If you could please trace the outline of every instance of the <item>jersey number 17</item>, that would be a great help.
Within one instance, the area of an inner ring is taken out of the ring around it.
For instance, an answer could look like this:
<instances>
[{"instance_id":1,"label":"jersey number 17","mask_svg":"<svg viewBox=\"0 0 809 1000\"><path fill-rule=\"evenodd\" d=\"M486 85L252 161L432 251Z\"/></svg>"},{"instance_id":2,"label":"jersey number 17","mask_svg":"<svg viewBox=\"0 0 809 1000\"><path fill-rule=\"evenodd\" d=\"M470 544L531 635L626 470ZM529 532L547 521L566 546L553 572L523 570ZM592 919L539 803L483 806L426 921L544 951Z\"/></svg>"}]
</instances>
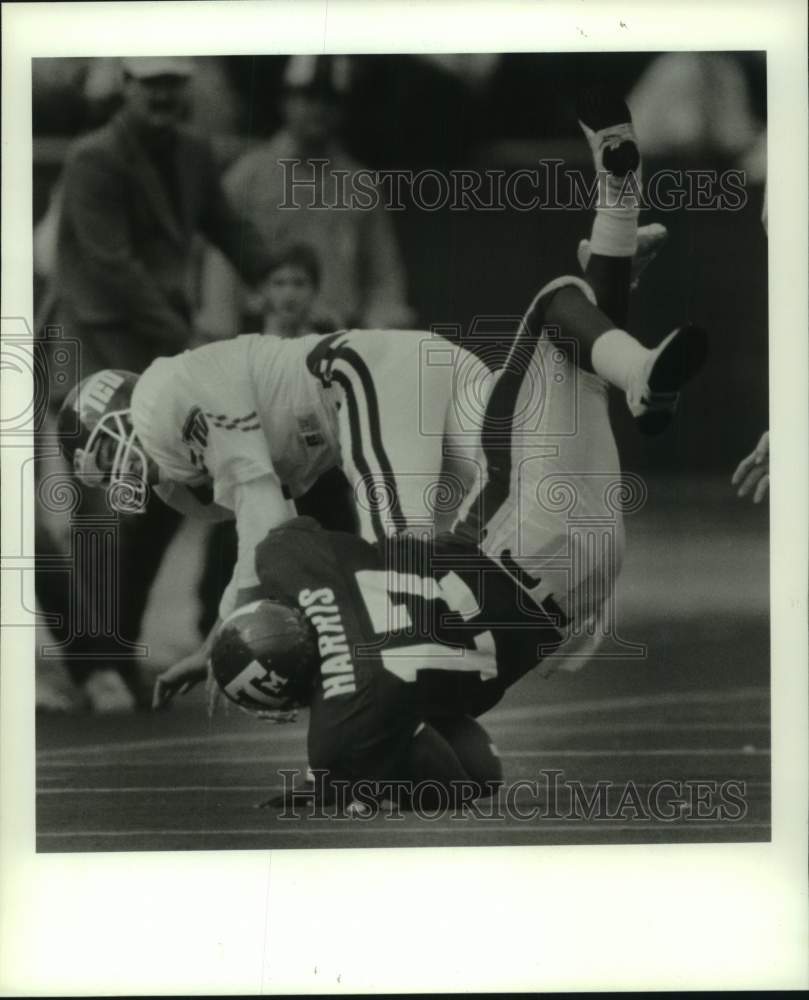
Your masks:
<instances>
[{"instance_id":1,"label":"jersey number 17","mask_svg":"<svg viewBox=\"0 0 809 1000\"><path fill-rule=\"evenodd\" d=\"M470 635L471 645L452 642L424 641L424 635L409 637L406 633L416 631L407 604L401 599L402 595L409 595L421 603L421 609L426 610L424 602L430 607L431 614L422 616L422 625L426 621L440 626L441 616L454 611L465 623L479 614L480 608L472 590L455 572L449 572L439 580L412 574L381 570L363 570L356 573L356 580L375 633L383 638L379 644L364 647L364 651L377 653L386 669L404 681L413 682L421 669L478 673L483 680L497 676L495 645L491 630L482 630Z\"/></svg>"}]
</instances>

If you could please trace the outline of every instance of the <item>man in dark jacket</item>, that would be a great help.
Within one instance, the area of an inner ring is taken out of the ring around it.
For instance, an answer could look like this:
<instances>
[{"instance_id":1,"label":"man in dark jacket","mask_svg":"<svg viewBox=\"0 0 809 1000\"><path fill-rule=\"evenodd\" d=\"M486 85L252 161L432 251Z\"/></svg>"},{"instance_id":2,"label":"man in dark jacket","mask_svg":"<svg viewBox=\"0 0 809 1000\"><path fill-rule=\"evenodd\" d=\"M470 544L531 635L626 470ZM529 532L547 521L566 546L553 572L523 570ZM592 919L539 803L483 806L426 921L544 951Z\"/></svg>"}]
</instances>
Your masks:
<instances>
[{"instance_id":1,"label":"man in dark jacket","mask_svg":"<svg viewBox=\"0 0 809 1000\"><path fill-rule=\"evenodd\" d=\"M141 372L158 356L173 355L193 345L194 237L200 233L221 249L248 284L260 283L271 266L269 248L254 227L233 209L221 186L210 142L180 125L186 109L191 60L181 58L137 58L124 60L124 105L108 124L76 141L68 153L62 183L62 199L53 287L58 320L66 336L78 338L81 350L81 377L104 367ZM99 710L122 710L133 705L133 695L110 668L115 666L133 689L135 647L149 591L164 552L179 525L179 516L162 504L149 504L145 512L119 518L114 563L93 561L89 554L102 550L90 537L94 527L86 526L83 559L75 553L71 585L72 624L59 637L76 680L85 684L91 703ZM112 514L84 491L77 516ZM71 386L52 387L60 396ZM107 614L99 626L90 619Z\"/></svg>"},{"instance_id":2,"label":"man in dark jacket","mask_svg":"<svg viewBox=\"0 0 809 1000\"><path fill-rule=\"evenodd\" d=\"M192 335L193 268L192 241L198 232L223 251L249 285L261 281L271 265L266 245L251 223L237 214L223 192L210 143L180 126L190 65L188 60L143 58L125 60L125 106L107 125L77 141L68 154L63 183L63 206L58 239L55 283L61 321L80 337L84 350L83 374L97 367L115 367L140 372L158 355L175 353L187 347Z\"/></svg>"}]
</instances>

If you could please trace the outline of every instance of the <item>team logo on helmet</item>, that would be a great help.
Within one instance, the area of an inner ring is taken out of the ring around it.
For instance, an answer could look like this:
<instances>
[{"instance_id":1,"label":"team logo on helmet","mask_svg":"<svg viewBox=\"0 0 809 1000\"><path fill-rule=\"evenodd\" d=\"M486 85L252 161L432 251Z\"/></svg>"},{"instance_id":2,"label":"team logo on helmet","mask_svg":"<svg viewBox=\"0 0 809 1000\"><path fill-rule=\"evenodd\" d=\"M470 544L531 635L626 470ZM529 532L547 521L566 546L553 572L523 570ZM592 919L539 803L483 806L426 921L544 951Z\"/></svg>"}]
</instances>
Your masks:
<instances>
[{"instance_id":1,"label":"team logo on helmet","mask_svg":"<svg viewBox=\"0 0 809 1000\"><path fill-rule=\"evenodd\" d=\"M109 369L92 374L80 382L67 397L60 410L58 426L63 453L80 481L88 486L107 489L110 506L123 513L143 512L148 496L148 484L150 476L150 463L136 436L131 417L131 398L138 376L129 372Z\"/></svg>"},{"instance_id":2,"label":"team logo on helmet","mask_svg":"<svg viewBox=\"0 0 809 1000\"><path fill-rule=\"evenodd\" d=\"M245 710L261 715L290 709L308 702L312 688L317 657L316 640L311 626L303 614L295 607L276 600L262 599L239 608L223 622L215 638L211 655L211 668L216 682L227 697Z\"/></svg>"}]
</instances>

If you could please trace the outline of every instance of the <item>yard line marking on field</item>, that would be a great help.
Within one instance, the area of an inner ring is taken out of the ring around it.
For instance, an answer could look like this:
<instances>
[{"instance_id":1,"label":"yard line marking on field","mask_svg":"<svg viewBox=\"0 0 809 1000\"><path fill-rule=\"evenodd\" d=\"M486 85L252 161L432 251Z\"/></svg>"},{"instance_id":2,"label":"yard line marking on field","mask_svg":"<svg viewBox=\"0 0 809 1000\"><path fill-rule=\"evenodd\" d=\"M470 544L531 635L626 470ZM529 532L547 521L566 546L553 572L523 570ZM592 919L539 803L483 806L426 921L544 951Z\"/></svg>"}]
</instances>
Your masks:
<instances>
[{"instance_id":1,"label":"yard line marking on field","mask_svg":"<svg viewBox=\"0 0 809 1000\"><path fill-rule=\"evenodd\" d=\"M93 768L98 769L108 769L116 771L127 768L154 768L156 764L176 765L176 761L167 757L136 761L85 760L81 759L72 760L37 761L37 769L61 770ZM273 754L250 756L239 755L235 756L199 756L187 755L181 763L185 766L198 767L202 765L229 763L265 763L296 762L301 765L305 754L305 748L301 750L284 754Z\"/></svg>"},{"instance_id":2,"label":"yard line marking on field","mask_svg":"<svg viewBox=\"0 0 809 1000\"><path fill-rule=\"evenodd\" d=\"M36 794L41 795L98 794L124 794L199 793L269 793L282 791L284 786L277 784L243 785L207 786L198 785L180 786L124 786L112 787L82 786L36 788ZM745 780L744 784L746 789L759 788L770 789L771 782L758 780ZM632 780L632 785L637 788L655 787L656 782ZM585 787L595 787L596 782L584 780L580 783ZM304 796L309 789L296 787L295 791ZM734 778L726 780L744 780ZM720 779L704 779L718 781Z\"/></svg>"},{"instance_id":3,"label":"yard line marking on field","mask_svg":"<svg viewBox=\"0 0 809 1000\"><path fill-rule=\"evenodd\" d=\"M500 758L552 759L573 758L600 758L605 760L646 757L768 757L772 754L769 748L736 747L732 748L683 748L593 749L568 749L510 750L499 747ZM269 764L283 762L291 762L302 769L304 752L294 754L282 754L187 757L183 763L193 767L224 765L232 766ZM138 762L82 761L38 762L37 767L55 770L114 769L153 767L155 762Z\"/></svg>"},{"instance_id":4,"label":"yard line marking on field","mask_svg":"<svg viewBox=\"0 0 809 1000\"><path fill-rule=\"evenodd\" d=\"M266 793L283 790L281 785L268 785L243 785L209 786L199 785L177 786L130 786L108 787L84 786L86 787L37 788L36 793L40 795L93 794L148 794L175 793L240 793L245 792Z\"/></svg>"},{"instance_id":5,"label":"yard line marking on field","mask_svg":"<svg viewBox=\"0 0 809 1000\"><path fill-rule=\"evenodd\" d=\"M629 722L623 721L599 724L593 724L583 721L566 726L560 725L542 726L542 734L563 736L573 733L599 733L670 732L701 732L706 730L728 732L744 732L748 730L770 731L770 723L766 721L717 722L710 720L692 723L658 722L653 720L644 722ZM533 719L485 719L488 728L493 730L503 725L513 731L527 729L536 723Z\"/></svg>"},{"instance_id":6,"label":"yard line marking on field","mask_svg":"<svg viewBox=\"0 0 809 1000\"><path fill-rule=\"evenodd\" d=\"M285 829L271 828L232 829L228 830L194 829L155 830L151 829L90 831L66 831L39 833L38 839L102 838L184 836L283 836L295 833L307 836L321 834L329 835L366 833L370 834L389 833L413 834L418 833L462 833L461 826L432 826L429 821L415 827L411 825L392 825L387 820L374 825L351 819L338 821L328 827L310 826L294 831L291 826ZM638 832L704 831L708 830L743 831L756 829L769 830L771 826L769 822L725 823L704 823L697 821L690 824L646 823L614 823L602 820L587 825L575 820L565 824L544 824L540 819L529 829L528 823L503 825L496 820L483 820L471 825L463 825L463 831L474 830L475 834L482 833L567 833L571 832L588 833L633 831Z\"/></svg>"},{"instance_id":7,"label":"yard line marking on field","mask_svg":"<svg viewBox=\"0 0 809 1000\"><path fill-rule=\"evenodd\" d=\"M644 709L682 705L697 705L728 704L769 698L769 689L765 687L752 687L735 690L691 692L668 692L654 695L628 696L498 709L482 717L485 723L496 723L521 719L543 719L582 713ZM295 723L245 733L208 733L187 737L174 737L93 744L81 747L69 747L69 754L103 754L160 749L173 749L213 743L248 743L272 739L275 743L302 740L306 729L300 723ZM65 747L38 751L38 758L62 757L65 753Z\"/></svg>"},{"instance_id":8,"label":"yard line marking on field","mask_svg":"<svg viewBox=\"0 0 809 1000\"><path fill-rule=\"evenodd\" d=\"M667 692L650 695L626 696L598 699L591 699L555 704L518 706L511 708L495 709L484 717L487 721L504 720L510 721L523 718L560 716L579 712L584 713L674 706L728 704L762 699L769 700L769 687L748 687L735 690L722 690Z\"/></svg>"},{"instance_id":9,"label":"yard line marking on field","mask_svg":"<svg viewBox=\"0 0 809 1000\"><path fill-rule=\"evenodd\" d=\"M208 732L198 736L157 738L122 742L113 742L83 746L43 750L37 752L37 759L60 758L66 754L73 755L77 754L100 755L112 752L126 752L168 749L174 750L186 747L205 746L212 743L227 744L249 743L270 740L275 743L284 742L299 742L306 739L306 727L296 724L286 724L275 726L267 726L260 731L229 733Z\"/></svg>"}]
</instances>

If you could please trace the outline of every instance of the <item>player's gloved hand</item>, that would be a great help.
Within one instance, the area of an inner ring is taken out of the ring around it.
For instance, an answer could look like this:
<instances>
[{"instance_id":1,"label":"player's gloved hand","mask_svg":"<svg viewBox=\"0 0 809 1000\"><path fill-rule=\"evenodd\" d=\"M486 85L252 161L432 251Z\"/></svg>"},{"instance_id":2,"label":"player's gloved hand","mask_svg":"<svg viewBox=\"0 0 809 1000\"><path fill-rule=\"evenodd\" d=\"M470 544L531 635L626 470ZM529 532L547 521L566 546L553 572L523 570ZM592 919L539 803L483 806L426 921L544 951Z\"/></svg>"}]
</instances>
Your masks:
<instances>
[{"instance_id":1,"label":"player's gloved hand","mask_svg":"<svg viewBox=\"0 0 809 1000\"><path fill-rule=\"evenodd\" d=\"M737 496L744 497L753 491L753 502L757 504L761 502L767 494L769 486L769 432L765 431L753 452L741 461L734 473L732 479L732 485L738 486Z\"/></svg>"},{"instance_id":2,"label":"player's gloved hand","mask_svg":"<svg viewBox=\"0 0 809 1000\"><path fill-rule=\"evenodd\" d=\"M157 709L163 707L178 693L184 694L198 683L206 678L207 670L208 649L206 644L193 653L178 662L157 677L153 691L152 708Z\"/></svg>"}]
</instances>

